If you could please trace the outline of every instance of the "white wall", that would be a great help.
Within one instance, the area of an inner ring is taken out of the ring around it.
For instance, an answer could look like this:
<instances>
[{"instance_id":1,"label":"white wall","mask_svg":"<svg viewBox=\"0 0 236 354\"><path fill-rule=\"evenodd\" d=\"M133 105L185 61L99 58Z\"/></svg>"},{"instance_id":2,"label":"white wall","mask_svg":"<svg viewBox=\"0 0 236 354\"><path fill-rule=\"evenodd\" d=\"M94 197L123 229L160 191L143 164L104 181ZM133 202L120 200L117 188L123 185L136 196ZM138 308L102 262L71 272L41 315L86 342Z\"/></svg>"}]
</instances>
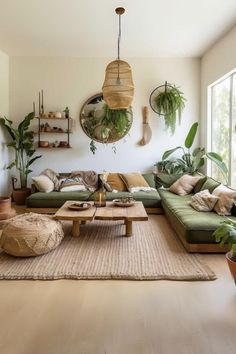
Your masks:
<instances>
[{"instance_id":1,"label":"white wall","mask_svg":"<svg viewBox=\"0 0 236 354\"><path fill-rule=\"evenodd\" d=\"M94 169L99 172L103 170L118 171L143 171L152 170L155 162L159 160L165 150L183 143L184 138L192 123L199 119L200 93L200 60L192 58L180 59L149 59L141 58L128 60L132 67L135 85L135 97L133 105L134 122L126 142L121 141L117 143L117 154L113 153L111 147L100 144L95 156L89 150L89 139L82 131L79 120L79 112L84 101L94 94L100 92L103 83L105 67L111 59L100 58L96 59L56 57L10 57L10 117L15 120L20 119L28 112L32 110L32 101L37 99L38 91L43 87L45 95L45 105L47 111L62 111L66 105L71 109L71 114L77 123L71 139L72 149L64 150L60 149L48 151L41 149L37 151L43 154L43 158L37 161L33 167L33 175L37 174L46 167L50 167L58 171L69 171L77 169ZM150 92L157 86L161 84L166 80L180 86L188 101L184 112L181 126L177 127L175 135L171 137L164 129L164 120L150 110L150 124L153 131L153 137L151 142L143 148L137 145L142 133L142 124L141 108L148 103Z\"/></svg>"},{"instance_id":2,"label":"white wall","mask_svg":"<svg viewBox=\"0 0 236 354\"><path fill-rule=\"evenodd\" d=\"M215 43L203 56L201 60L201 145L207 147L208 143L207 138L207 90L208 86L232 70L236 68L236 26L222 38Z\"/></svg>"},{"instance_id":3,"label":"white wall","mask_svg":"<svg viewBox=\"0 0 236 354\"><path fill-rule=\"evenodd\" d=\"M0 50L0 116L8 116L9 110L9 59L7 55ZM0 125L0 195L7 195L9 191L9 175L8 171L4 168L9 161L8 150L7 146L6 148L7 135Z\"/></svg>"}]
</instances>

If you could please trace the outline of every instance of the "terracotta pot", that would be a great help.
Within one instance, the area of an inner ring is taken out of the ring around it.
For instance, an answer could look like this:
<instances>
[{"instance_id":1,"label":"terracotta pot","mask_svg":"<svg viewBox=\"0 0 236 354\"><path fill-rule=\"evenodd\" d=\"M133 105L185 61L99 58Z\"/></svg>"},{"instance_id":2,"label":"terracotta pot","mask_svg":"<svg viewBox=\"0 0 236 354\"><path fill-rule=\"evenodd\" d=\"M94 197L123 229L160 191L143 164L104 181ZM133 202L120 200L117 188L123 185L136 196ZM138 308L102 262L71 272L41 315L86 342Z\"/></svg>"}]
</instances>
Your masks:
<instances>
[{"instance_id":1,"label":"terracotta pot","mask_svg":"<svg viewBox=\"0 0 236 354\"><path fill-rule=\"evenodd\" d=\"M31 194L31 190L28 188L24 188L26 189L14 189L12 194L13 196L14 202L18 205L24 205L25 203L26 198Z\"/></svg>"},{"instance_id":2,"label":"terracotta pot","mask_svg":"<svg viewBox=\"0 0 236 354\"><path fill-rule=\"evenodd\" d=\"M226 255L227 260L230 271L234 279L235 285L236 283L236 261L235 257L233 260L231 255L229 251Z\"/></svg>"},{"instance_id":3,"label":"terracotta pot","mask_svg":"<svg viewBox=\"0 0 236 354\"><path fill-rule=\"evenodd\" d=\"M11 198L7 197L0 197L0 221L5 220L6 220L15 216L16 215L16 211L15 210L11 208Z\"/></svg>"},{"instance_id":4,"label":"terracotta pot","mask_svg":"<svg viewBox=\"0 0 236 354\"><path fill-rule=\"evenodd\" d=\"M0 197L0 213L6 213L10 211L11 209L11 198L7 197Z\"/></svg>"}]
</instances>

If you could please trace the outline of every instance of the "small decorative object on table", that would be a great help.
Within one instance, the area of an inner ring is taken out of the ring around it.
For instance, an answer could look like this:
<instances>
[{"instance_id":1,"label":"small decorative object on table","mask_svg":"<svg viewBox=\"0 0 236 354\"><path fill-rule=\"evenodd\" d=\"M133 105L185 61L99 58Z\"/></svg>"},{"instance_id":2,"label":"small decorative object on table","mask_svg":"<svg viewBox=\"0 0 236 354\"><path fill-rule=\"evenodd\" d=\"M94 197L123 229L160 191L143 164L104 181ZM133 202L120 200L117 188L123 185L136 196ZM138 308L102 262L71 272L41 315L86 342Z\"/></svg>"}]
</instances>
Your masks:
<instances>
[{"instance_id":1,"label":"small decorative object on table","mask_svg":"<svg viewBox=\"0 0 236 354\"><path fill-rule=\"evenodd\" d=\"M94 206L97 207L105 207L106 205L106 190L102 182L100 182L100 186L99 187L94 193Z\"/></svg>"},{"instance_id":2,"label":"small decorative object on table","mask_svg":"<svg viewBox=\"0 0 236 354\"><path fill-rule=\"evenodd\" d=\"M79 211L86 210L90 208L91 206L91 204L87 202L76 202L74 203L73 203L69 205L68 206L69 209Z\"/></svg>"},{"instance_id":3,"label":"small decorative object on table","mask_svg":"<svg viewBox=\"0 0 236 354\"><path fill-rule=\"evenodd\" d=\"M125 197L118 199L114 199L113 202L115 206L122 207L129 207L134 205L135 201L132 196L127 196L129 197Z\"/></svg>"}]
</instances>

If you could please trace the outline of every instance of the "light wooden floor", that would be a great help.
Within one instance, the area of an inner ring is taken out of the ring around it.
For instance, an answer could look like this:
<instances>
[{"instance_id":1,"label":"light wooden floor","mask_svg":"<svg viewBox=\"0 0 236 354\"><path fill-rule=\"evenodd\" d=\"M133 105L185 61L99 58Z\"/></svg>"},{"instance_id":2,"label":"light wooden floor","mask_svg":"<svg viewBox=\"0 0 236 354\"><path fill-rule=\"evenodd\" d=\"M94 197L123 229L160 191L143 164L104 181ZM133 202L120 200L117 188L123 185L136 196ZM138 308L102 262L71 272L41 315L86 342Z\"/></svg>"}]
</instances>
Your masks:
<instances>
[{"instance_id":1,"label":"light wooden floor","mask_svg":"<svg viewBox=\"0 0 236 354\"><path fill-rule=\"evenodd\" d=\"M236 354L236 288L231 278L226 264L224 255L201 255L218 275L217 281L196 282L154 281L88 281L70 280L48 281L0 281L0 354L7 354Z\"/></svg>"},{"instance_id":2,"label":"light wooden floor","mask_svg":"<svg viewBox=\"0 0 236 354\"><path fill-rule=\"evenodd\" d=\"M236 288L230 277L223 255L203 255L205 259L216 272L219 280L204 282L144 281L77 281L70 280L48 281L0 281L0 354L142 354L236 354Z\"/></svg>"}]
</instances>

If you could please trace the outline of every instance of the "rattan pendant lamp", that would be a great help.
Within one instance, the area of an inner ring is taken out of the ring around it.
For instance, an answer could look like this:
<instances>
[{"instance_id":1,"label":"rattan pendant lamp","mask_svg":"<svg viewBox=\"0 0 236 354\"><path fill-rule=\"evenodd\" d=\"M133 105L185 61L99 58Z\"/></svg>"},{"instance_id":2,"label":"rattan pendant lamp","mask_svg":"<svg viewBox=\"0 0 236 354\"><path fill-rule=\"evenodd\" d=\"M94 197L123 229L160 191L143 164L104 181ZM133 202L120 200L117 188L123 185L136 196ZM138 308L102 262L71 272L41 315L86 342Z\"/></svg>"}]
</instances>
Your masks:
<instances>
[{"instance_id":1,"label":"rattan pendant lamp","mask_svg":"<svg viewBox=\"0 0 236 354\"><path fill-rule=\"evenodd\" d=\"M131 105L133 100L134 92L134 86L132 77L132 73L130 65L126 62L120 59L120 51L121 29L121 15L123 15L126 9L119 7L114 10L118 16L119 20L118 48L118 56L117 60L113 61L107 65L106 69L105 78L103 86L103 97L109 108L114 110L123 109L128 109Z\"/></svg>"}]
</instances>

